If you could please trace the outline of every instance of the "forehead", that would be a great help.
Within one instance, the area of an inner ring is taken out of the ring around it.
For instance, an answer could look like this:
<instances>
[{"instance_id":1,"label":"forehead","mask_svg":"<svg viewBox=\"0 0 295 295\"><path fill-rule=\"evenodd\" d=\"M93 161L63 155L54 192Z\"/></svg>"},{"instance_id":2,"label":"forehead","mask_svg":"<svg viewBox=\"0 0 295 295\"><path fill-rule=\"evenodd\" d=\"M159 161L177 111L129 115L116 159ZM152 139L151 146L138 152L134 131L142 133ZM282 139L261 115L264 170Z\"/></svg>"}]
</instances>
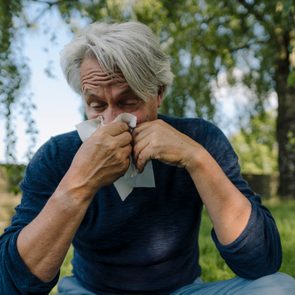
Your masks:
<instances>
[{"instance_id":1,"label":"forehead","mask_svg":"<svg viewBox=\"0 0 295 295\"><path fill-rule=\"evenodd\" d=\"M80 78L83 92L86 88L100 86L104 87L111 86L115 85L121 88L128 88L129 86L124 77L119 71L113 74L108 73L103 70L96 59L91 57L87 57L81 62L80 73Z\"/></svg>"}]
</instances>

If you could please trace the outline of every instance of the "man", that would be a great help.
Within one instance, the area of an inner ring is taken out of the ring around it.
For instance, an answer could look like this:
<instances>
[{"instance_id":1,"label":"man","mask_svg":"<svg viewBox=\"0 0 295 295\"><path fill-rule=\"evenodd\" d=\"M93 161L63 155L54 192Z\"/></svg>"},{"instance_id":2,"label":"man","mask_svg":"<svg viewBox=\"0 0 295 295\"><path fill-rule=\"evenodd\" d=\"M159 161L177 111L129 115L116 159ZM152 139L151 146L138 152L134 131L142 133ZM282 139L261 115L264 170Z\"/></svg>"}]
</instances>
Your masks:
<instances>
[{"instance_id":1,"label":"man","mask_svg":"<svg viewBox=\"0 0 295 295\"><path fill-rule=\"evenodd\" d=\"M22 185L23 197L10 226L1 238L1 273L0 286L1 294L47 294L57 282L60 267L72 241L74 247L73 276L65 278L59 283L59 294L171 294L224 294L230 292L237 294L272 294L291 294L295 289L294 279L278 272L281 262L281 245L275 223L269 211L261 205L259 197L253 193L241 177L237 158L228 141L219 129L202 119L179 119L158 115L157 110L161 103L166 89L172 82L169 59L162 51L153 33L143 24L131 22L119 24L94 23L81 32L64 50L61 56L61 64L68 82L72 88L82 95L88 119L103 118L104 127L98 128L83 144L76 131L54 137L41 148L28 166ZM213 225L212 237L223 258L238 277L229 281L206 284L200 281L201 270L199 264L198 239L201 211L204 203ZM123 203L112 183L124 175L132 160L141 173L150 159L152 161L155 183L155 188L135 187ZM137 126L131 134L128 124L114 120L122 113L129 113L137 117Z\"/></svg>"}]
</instances>

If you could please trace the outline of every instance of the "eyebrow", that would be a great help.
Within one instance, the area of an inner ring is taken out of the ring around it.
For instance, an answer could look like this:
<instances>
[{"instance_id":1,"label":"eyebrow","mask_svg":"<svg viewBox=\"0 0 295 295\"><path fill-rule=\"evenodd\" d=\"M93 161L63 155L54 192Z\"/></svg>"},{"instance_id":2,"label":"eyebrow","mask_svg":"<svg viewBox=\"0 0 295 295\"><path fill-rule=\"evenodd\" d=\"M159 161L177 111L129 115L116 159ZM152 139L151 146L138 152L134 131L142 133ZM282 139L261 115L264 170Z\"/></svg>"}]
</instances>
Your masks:
<instances>
[{"instance_id":1,"label":"eyebrow","mask_svg":"<svg viewBox=\"0 0 295 295\"><path fill-rule=\"evenodd\" d=\"M138 97L134 91L129 87L131 86L129 86L123 90L118 94L118 100L119 98L119 97L124 96L130 94L134 95L134 96ZM103 99L101 97L96 94L93 90L89 89L86 89L82 91L83 96L87 97L92 96L93 96L99 99Z\"/></svg>"},{"instance_id":2,"label":"eyebrow","mask_svg":"<svg viewBox=\"0 0 295 295\"><path fill-rule=\"evenodd\" d=\"M119 96L123 96L127 94L131 94L136 95L134 91L130 88L130 86L127 87L129 88L124 89L123 91L119 93Z\"/></svg>"},{"instance_id":3,"label":"eyebrow","mask_svg":"<svg viewBox=\"0 0 295 295\"><path fill-rule=\"evenodd\" d=\"M82 90L83 97L84 96L97 96L92 90L88 89L84 90Z\"/></svg>"}]
</instances>

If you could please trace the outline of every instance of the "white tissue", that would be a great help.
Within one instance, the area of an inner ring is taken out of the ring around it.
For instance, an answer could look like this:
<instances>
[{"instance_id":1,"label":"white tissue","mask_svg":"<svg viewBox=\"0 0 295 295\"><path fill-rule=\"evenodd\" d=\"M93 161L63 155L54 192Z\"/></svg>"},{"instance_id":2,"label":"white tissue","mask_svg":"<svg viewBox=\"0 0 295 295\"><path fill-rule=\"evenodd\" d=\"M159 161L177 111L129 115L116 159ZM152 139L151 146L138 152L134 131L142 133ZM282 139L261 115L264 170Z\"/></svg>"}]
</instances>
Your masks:
<instances>
[{"instance_id":1,"label":"white tissue","mask_svg":"<svg viewBox=\"0 0 295 295\"><path fill-rule=\"evenodd\" d=\"M151 160L147 163L142 173L138 173L138 172L130 157L130 164L128 169L126 173L120 178L114 182L114 185L123 202L132 191L134 187L155 187L154 174ZM97 128L104 126L103 117L99 116L98 118L84 121L76 125L77 130L80 137L83 142L93 134ZM134 115L127 113L122 113L115 118L115 122L126 122L129 126L132 129L136 127L137 119Z\"/></svg>"},{"instance_id":2,"label":"white tissue","mask_svg":"<svg viewBox=\"0 0 295 295\"><path fill-rule=\"evenodd\" d=\"M75 126L82 141L83 142L87 139L94 133L96 129L102 126L104 126L103 120L103 116L99 116L95 119L89 120L84 121L80 123Z\"/></svg>"}]
</instances>

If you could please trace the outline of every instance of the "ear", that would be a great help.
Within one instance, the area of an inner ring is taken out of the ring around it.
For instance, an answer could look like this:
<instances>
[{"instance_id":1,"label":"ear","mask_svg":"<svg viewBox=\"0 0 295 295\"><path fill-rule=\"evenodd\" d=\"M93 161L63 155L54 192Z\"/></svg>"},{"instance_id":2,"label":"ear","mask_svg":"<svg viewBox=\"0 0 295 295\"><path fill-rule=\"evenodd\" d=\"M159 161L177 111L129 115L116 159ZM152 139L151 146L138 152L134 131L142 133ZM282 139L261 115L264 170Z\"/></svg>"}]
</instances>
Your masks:
<instances>
[{"instance_id":1,"label":"ear","mask_svg":"<svg viewBox=\"0 0 295 295\"><path fill-rule=\"evenodd\" d=\"M164 86L160 86L158 91L157 100L157 107L159 108L163 100L164 92Z\"/></svg>"}]
</instances>

